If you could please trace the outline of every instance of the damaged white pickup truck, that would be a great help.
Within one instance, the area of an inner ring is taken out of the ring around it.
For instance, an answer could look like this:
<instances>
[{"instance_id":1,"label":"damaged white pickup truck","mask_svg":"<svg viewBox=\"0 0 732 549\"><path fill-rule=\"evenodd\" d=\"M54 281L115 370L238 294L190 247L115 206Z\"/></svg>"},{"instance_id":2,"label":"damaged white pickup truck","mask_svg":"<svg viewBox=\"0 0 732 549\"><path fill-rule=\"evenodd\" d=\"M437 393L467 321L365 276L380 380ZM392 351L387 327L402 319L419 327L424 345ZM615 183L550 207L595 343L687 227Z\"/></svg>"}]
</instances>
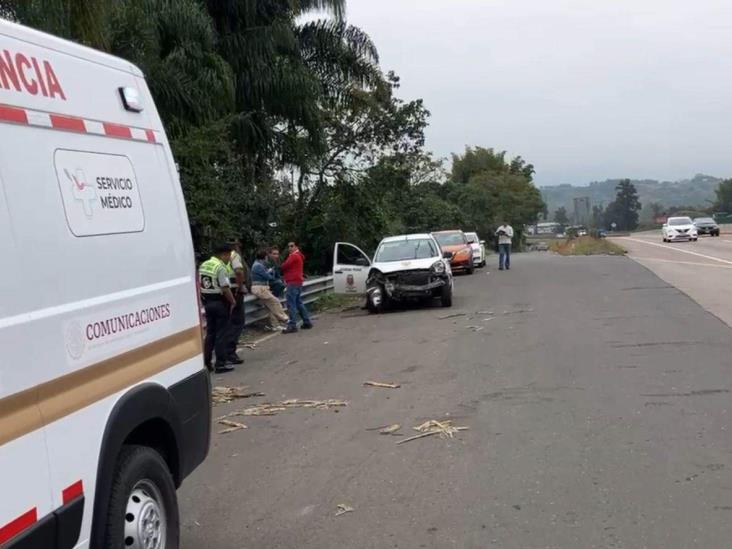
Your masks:
<instances>
[{"instance_id":1,"label":"damaged white pickup truck","mask_svg":"<svg viewBox=\"0 0 732 549\"><path fill-rule=\"evenodd\" d=\"M372 261L362 250L353 244L340 242L335 244L334 255L334 287L336 293L366 296L366 305L369 311L375 313L381 312L393 302L426 301L439 298L443 308L452 306L453 278L450 266L450 252L443 253L436 240L429 234L410 234L384 238L379 245Z\"/></svg>"}]
</instances>

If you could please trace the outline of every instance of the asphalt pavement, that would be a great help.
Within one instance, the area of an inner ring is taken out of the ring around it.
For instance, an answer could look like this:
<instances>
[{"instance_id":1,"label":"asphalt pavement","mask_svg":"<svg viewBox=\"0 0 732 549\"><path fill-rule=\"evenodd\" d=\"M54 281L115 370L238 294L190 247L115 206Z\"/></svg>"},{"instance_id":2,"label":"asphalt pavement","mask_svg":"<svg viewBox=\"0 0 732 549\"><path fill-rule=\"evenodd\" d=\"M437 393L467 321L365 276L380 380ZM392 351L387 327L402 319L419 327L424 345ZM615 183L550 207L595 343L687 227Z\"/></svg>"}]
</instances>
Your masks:
<instances>
[{"instance_id":1,"label":"asphalt pavement","mask_svg":"<svg viewBox=\"0 0 732 549\"><path fill-rule=\"evenodd\" d=\"M350 405L329 410L291 409L274 416L233 418L249 428L225 434L214 434L209 458L181 488L182 548L489 548L729 548L732 531L732 430L729 425L732 330L688 296L627 257L561 257L546 253L515 254L511 272L499 272L491 265L473 275L457 277L454 307L401 310L373 317L358 309L321 316L313 331L275 337L246 353L246 364L233 374L215 377L215 384L245 384L267 396L216 406L215 417L259 402L289 399L346 399ZM403 435L428 419L448 419L468 429L447 440L431 436L396 446L402 438L367 429L400 422ZM398 390L364 387L366 380L400 383ZM339 503L352 507L354 511L335 517Z\"/></svg>"},{"instance_id":2,"label":"asphalt pavement","mask_svg":"<svg viewBox=\"0 0 732 549\"><path fill-rule=\"evenodd\" d=\"M720 237L701 236L697 242L678 242L664 243L659 230L634 234L628 237L620 237L614 240L628 251L631 258L648 268L663 280L687 293L690 297L732 327L732 294L730 290L732 278L732 232L723 233Z\"/></svg>"}]
</instances>

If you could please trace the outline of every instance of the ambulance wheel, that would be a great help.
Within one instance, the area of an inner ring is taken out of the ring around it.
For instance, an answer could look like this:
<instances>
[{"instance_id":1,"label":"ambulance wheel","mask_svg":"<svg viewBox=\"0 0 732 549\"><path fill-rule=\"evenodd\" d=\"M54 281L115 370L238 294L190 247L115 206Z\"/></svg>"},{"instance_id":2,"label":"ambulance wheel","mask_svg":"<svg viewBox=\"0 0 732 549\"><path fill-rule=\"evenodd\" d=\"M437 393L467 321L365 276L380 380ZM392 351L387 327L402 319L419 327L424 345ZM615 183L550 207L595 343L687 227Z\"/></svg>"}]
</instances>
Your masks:
<instances>
[{"instance_id":1,"label":"ambulance wheel","mask_svg":"<svg viewBox=\"0 0 732 549\"><path fill-rule=\"evenodd\" d=\"M158 452L151 448L143 446L125 446L120 454L113 480L109 509L105 530L105 547L139 549L179 549L179 516L175 485L167 464Z\"/></svg>"}]
</instances>

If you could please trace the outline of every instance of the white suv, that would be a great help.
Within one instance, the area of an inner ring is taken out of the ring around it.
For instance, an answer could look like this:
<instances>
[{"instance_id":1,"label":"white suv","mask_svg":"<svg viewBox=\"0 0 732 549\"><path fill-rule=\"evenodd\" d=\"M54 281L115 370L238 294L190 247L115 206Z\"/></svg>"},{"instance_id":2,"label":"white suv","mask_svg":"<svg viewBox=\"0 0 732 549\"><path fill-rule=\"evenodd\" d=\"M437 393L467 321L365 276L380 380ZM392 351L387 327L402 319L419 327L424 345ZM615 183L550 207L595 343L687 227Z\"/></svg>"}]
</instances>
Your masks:
<instances>
[{"instance_id":1,"label":"white suv","mask_svg":"<svg viewBox=\"0 0 732 549\"><path fill-rule=\"evenodd\" d=\"M669 242L681 240L686 240L697 241L698 237L698 231L690 217L669 217L667 221L662 228L662 238L664 242Z\"/></svg>"},{"instance_id":2,"label":"white suv","mask_svg":"<svg viewBox=\"0 0 732 549\"><path fill-rule=\"evenodd\" d=\"M486 263L486 258L485 241L479 238L476 232L466 232L465 234L473 251L473 262L476 267L484 267Z\"/></svg>"},{"instance_id":3,"label":"white suv","mask_svg":"<svg viewBox=\"0 0 732 549\"><path fill-rule=\"evenodd\" d=\"M443 307L452 306L453 279L450 263L450 252L443 253L439 245L431 234L410 234L384 238L379 245L372 262L362 250L352 244L340 242L335 244L334 257L334 288L336 293L366 296L366 305L370 312L380 312L392 302L400 301L421 300L425 301L439 298Z\"/></svg>"}]
</instances>

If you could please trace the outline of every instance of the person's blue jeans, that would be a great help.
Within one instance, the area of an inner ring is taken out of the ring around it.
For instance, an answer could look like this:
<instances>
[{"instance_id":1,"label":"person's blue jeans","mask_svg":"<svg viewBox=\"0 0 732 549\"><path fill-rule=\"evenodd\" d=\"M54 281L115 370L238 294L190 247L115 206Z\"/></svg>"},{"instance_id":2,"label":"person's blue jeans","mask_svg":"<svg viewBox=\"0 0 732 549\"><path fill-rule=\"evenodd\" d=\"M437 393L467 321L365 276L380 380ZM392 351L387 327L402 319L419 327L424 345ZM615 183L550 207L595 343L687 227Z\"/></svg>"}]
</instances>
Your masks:
<instances>
[{"instance_id":1,"label":"person's blue jeans","mask_svg":"<svg viewBox=\"0 0 732 549\"><path fill-rule=\"evenodd\" d=\"M511 244L499 244L499 269L510 269L510 264Z\"/></svg>"},{"instance_id":2,"label":"person's blue jeans","mask_svg":"<svg viewBox=\"0 0 732 549\"><path fill-rule=\"evenodd\" d=\"M289 318L288 327L297 327L297 320L298 312L302 319L304 325L310 325L311 321L309 313L305 305L302 300L302 286L298 286L288 285L285 294Z\"/></svg>"}]
</instances>

